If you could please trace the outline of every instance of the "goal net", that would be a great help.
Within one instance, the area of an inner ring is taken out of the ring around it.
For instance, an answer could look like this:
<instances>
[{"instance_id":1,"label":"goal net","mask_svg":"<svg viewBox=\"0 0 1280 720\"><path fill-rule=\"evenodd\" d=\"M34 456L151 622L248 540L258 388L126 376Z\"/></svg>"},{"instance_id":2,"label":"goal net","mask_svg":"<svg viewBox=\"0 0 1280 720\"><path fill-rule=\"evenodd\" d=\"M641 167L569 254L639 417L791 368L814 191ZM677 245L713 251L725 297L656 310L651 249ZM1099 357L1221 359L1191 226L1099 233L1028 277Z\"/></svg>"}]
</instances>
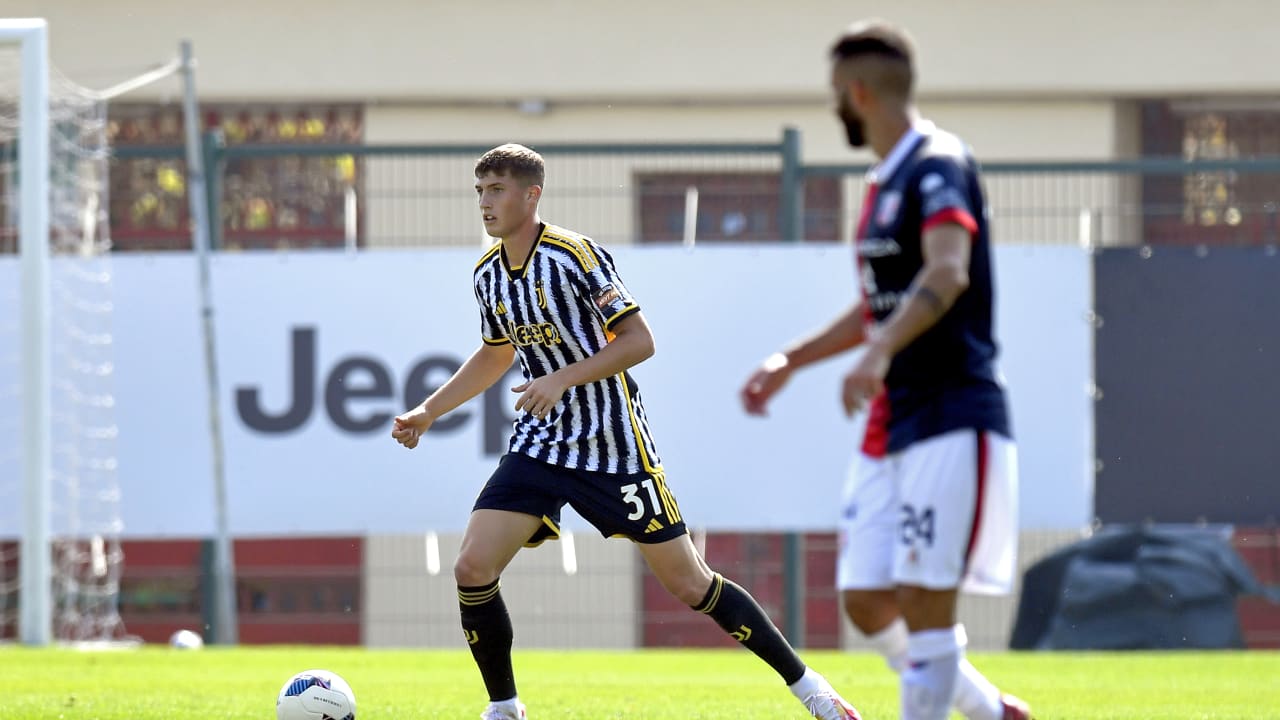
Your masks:
<instances>
[{"instance_id":1,"label":"goal net","mask_svg":"<svg viewBox=\"0 0 1280 720\"><path fill-rule=\"evenodd\" d=\"M119 641L126 637L117 607L123 559L120 540L123 524L117 470L112 321L112 274L108 216L108 160L106 104L98 95L75 84L47 66L33 69L21 43L0 40L0 535L0 639L18 638L23 578L51 578L50 593L30 595L49 601L33 618L50 621L54 640L65 642ZM41 72L48 80L48 236L35 239L48 245L47 283L18 258L27 239L18 231L25 214L39 212L23 194L22 134L29 131L22 109L34 99L23 96L23 72ZM41 391L28 386L31 376L47 380L47 427L27 428L29 415L24 417L24 394ZM45 487L48 501L32 498L30 453L47 454ZM22 541L31 523L44 523L49 541L48 557L38 557ZM32 293L40 293L47 301L47 343L32 342L31 324L38 321ZM33 376L27 364L39 360L45 371ZM32 442L40 432L46 440Z\"/></svg>"}]
</instances>

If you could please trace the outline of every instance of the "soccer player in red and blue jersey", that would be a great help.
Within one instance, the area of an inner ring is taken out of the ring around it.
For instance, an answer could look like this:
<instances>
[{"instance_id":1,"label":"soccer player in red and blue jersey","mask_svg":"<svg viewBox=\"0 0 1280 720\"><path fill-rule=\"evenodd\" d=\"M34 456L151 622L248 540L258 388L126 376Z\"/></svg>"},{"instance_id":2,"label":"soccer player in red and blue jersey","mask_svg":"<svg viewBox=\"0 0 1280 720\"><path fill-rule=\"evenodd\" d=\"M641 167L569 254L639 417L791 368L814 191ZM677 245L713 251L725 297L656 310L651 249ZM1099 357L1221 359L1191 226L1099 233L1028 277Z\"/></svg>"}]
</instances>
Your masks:
<instances>
[{"instance_id":1,"label":"soccer player in red and blue jersey","mask_svg":"<svg viewBox=\"0 0 1280 720\"><path fill-rule=\"evenodd\" d=\"M957 592L1006 593L1012 587L1017 534L1016 457L1004 389L996 371L997 346L993 326L994 290L986 207L977 164L962 141L919 117L913 105L913 49L904 31L875 20L854 25L831 47L831 78L837 111L851 146L869 145L881 161L870 172L855 247L863 297L827 327L767 359L742 389L746 411L758 415L795 369L859 346L864 350L842 383L842 403L850 415L872 403L867 434L846 494L838 577L848 616L902 676L902 720L945 720L953 704L972 720L1025 720L1030 714L1025 702L1000 692L964 659L965 633L956 618Z\"/></svg>"}]
</instances>

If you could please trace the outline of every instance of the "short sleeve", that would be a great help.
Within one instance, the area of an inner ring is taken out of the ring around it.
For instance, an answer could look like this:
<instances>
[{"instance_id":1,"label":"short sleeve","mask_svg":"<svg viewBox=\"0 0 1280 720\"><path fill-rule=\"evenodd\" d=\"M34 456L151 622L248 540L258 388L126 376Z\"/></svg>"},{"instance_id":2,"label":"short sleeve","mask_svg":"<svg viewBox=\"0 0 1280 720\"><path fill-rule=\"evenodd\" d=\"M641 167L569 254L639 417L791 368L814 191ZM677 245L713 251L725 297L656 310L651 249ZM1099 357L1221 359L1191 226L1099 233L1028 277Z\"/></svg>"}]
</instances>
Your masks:
<instances>
[{"instance_id":1,"label":"short sleeve","mask_svg":"<svg viewBox=\"0 0 1280 720\"><path fill-rule=\"evenodd\" d=\"M957 157L946 156L930 158L922 163L920 171L917 175L916 187L920 200L922 232L934 226L945 223L954 223L964 227L972 236L977 233L978 227L971 201L970 184L970 172Z\"/></svg>"},{"instance_id":2,"label":"short sleeve","mask_svg":"<svg viewBox=\"0 0 1280 720\"><path fill-rule=\"evenodd\" d=\"M511 342L498 315L506 313L501 302L493 303L486 298L478 282L475 287L475 293L481 317L481 336L484 343L488 345L503 345Z\"/></svg>"},{"instance_id":3,"label":"short sleeve","mask_svg":"<svg viewBox=\"0 0 1280 720\"><path fill-rule=\"evenodd\" d=\"M590 240L584 241L587 252L586 262L582 266L582 281L586 290L586 300L592 307L608 331L619 322L639 310L639 306L622 281L611 255L602 247Z\"/></svg>"}]
</instances>

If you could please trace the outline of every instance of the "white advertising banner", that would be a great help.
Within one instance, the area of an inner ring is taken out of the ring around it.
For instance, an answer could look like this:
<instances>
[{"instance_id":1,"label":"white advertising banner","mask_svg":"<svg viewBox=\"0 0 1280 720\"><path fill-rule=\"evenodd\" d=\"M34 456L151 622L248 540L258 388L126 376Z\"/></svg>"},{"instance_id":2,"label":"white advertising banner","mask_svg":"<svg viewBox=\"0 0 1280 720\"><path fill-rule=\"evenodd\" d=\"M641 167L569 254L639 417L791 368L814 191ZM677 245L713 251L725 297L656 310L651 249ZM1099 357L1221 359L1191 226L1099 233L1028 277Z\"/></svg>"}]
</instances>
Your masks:
<instances>
[{"instance_id":1,"label":"white advertising banner","mask_svg":"<svg viewBox=\"0 0 1280 720\"><path fill-rule=\"evenodd\" d=\"M389 437L391 417L444 381L479 344L479 317L470 283L479 248L463 250L220 254L212 266L221 415L232 531L238 536L456 531L463 527L475 495L495 465L510 432L515 374L440 421L415 451L404 450ZM851 359L835 359L795 376L764 419L745 416L737 390L758 361L783 344L833 318L856 294L848 247L804 245L756 247L618 247L613 250L619 269L654 329L658 354L633 370L673 489L688 523L705 529L833 529L848 460L859 444L861 424L843 417L839 407L839 378ZM194 257L189 254L123 255L115 256L115 332L119 467L126 534L134 536L210 535L213 530L211 447ZM1092 520L1092 411L1085 389L1090 376L1089 259L1079 248L1003 246L997 252L998 325L1020 456L1022 525L1025 529L1079 528ZM16 259L0 261L0 283L16 282ZM586 528L570 512L566 524Z\"/></svg>"}]
</instances>

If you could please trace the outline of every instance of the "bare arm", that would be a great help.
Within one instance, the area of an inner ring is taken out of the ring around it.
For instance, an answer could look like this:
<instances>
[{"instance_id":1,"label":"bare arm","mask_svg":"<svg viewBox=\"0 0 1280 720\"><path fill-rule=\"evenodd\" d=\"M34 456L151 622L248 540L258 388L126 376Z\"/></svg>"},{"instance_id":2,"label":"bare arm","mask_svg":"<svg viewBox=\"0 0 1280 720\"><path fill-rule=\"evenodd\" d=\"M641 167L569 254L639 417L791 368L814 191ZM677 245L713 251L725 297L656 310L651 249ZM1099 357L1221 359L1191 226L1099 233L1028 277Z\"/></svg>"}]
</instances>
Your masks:
<instances>
[{"instance_id":1,"label":"bare arm","mask_svg":"<svg viewBox=\"0 0 1280 720\"><path fill-rule=\"evenodd\" d=\"M893 312L872 334L867 343L867 350L844 380L843 402L846 413L853 414L868 400L883 390L883 383L893 356L938 322L968 287L972 238L968 230L956 223L944 223L926 230L922 238L923 266L914 279L910 293L903 298Z\"/></svg>"},{"instance_id":2,"label":"bare arm","mask_svg":"<svg viewBox=\"0 0 1280 720\"><path fill-rule=\"evenodd\" d=\"M792 344L782 351L769 356L746 382L741 392L742 403L747 413L754 415L765 415L768 401L783 387L793 371L854 348L866 340L864 308L861 302L856 302L824 328Z\"/></svg>"},{"instance_id":3,"label":"bare arm","mask_svg":"<svg viewBox=\"0 0 1280 720\"><path fill-rule=\"evenodd\" d=\"M500 379L510 367L514 356L514 347L509 343L498 345L485 344L478 348L458 370L443 385L417 406L395 418L392 436L403 445L411 449L417 446L419 437L426 432L434 421L481 393Z\"/></svg>"},{"instance_id":4,"label":"bare arm","mask_svg":"<svg viewBox=\"0 0 1280 720\"><path fill-rule=\"evenodd\" d=\"M438 418L458 407L489 388L503 376L510 367L514 358L514 347L509 343L490 345L486 343L477 349L449 379L420 405L434 418Z\"/></svg>"},{"instance_id":5,"label":"bare arm","mask_svg":"<svg viewBox=\"0 0 1280 720\"><path fill-rule=\"evenodd\" d=\"M861 302L856 302L828 325L817 332L792 344L781 353L792 370L801 368L854 348L865 340L865 309Z\"/></svg>"},{"instance_id":6,"label":"bare arm","mask_svg":"<svg viewBox=\"0 0 1280 720\"><path fill-rule=\"evenodd\" d=\"M568 388L593 382L616 375L638 364L654 354L655 344L651 330L641 312L637 311L618 322L613 328L614 338L597 353L578 362L572 363L557 371L512 388L513 392L521 393L514 406L517 411L526 410L538 417L544 417L560 400Z\"/></svg>"},{"instance_id":7,"label":"bare arm","mask_svg":"<svg viewBox=\"0 0 1280 720\"><path fill-rule=\"evenodd\" d=\"M912 283L912 291L877 330L870 344L882 347L891 357L939 321L968 287L972 238L968 230L955 223L943 223L925 231L922 240L923 266Z\"/></svg>"}]
</instances>

